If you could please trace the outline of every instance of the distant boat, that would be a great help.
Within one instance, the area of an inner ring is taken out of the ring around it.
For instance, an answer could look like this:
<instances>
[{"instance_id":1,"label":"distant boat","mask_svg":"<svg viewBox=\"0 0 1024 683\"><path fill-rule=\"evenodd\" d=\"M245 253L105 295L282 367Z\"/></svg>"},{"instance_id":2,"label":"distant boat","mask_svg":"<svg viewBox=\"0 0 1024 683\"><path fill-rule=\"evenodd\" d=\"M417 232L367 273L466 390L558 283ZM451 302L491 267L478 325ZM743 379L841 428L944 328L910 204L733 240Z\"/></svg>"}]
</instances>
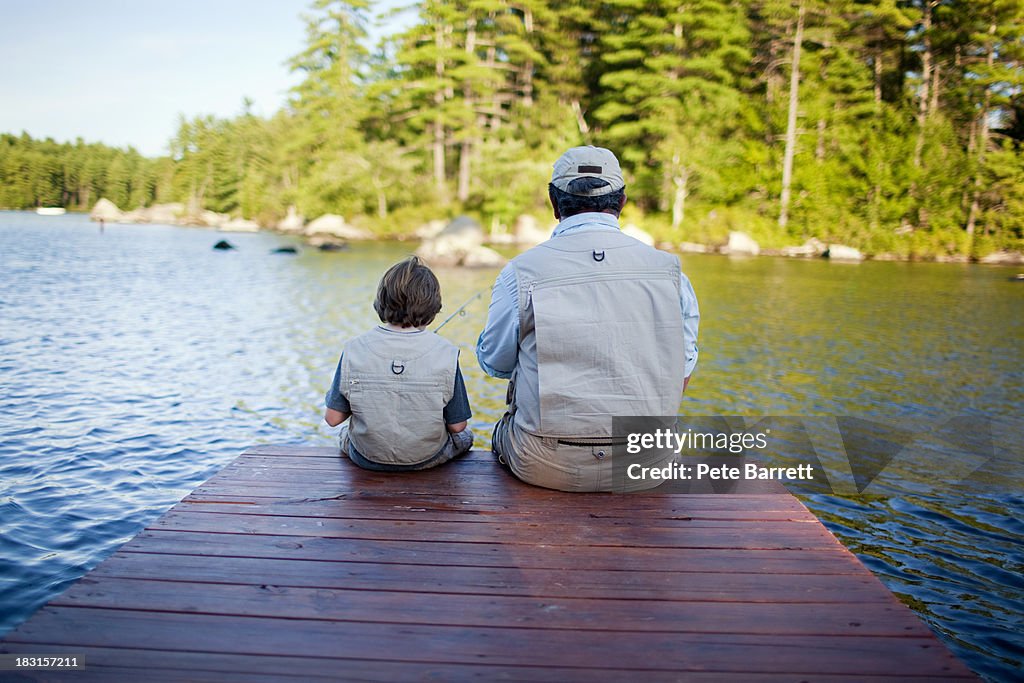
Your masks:
<instances>
[{"instance_id":1,"label":"distant boat","mask_svg":"<svg viewBox=\"0 0 1024 683\"><path fill-rule=\"evenodd\" d=\"M39 207L35 210L37 214L43 216L57 216L66 214L66 209L61 207Z\"/></svg>"}]
</instances>

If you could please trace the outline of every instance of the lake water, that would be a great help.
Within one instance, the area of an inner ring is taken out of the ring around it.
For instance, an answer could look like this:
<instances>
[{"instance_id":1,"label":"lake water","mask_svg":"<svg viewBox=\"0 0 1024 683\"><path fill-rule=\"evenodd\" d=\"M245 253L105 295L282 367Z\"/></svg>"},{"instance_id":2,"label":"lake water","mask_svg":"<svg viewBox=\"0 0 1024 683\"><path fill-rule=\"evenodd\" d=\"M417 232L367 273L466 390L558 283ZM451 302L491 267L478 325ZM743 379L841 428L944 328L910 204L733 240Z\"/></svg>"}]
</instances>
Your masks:
<instances>
[{"instance_id":1,"label":"lake water","mask_svg":"<svg viewBox=\"0 0 1024 683\"><path fill-rule=\"evenodd\" d=\"M334 444L333 431L321 423L323 396L345 339L377 323L371 304L377 281L385 269L413 248L402 244L357 245L347 252L329 254L303 248L297 256L269 253L293 240L271 234L230 234L166 226L107 226L103 233L83 216L47 217L0 211L0 636L18 624L252 443ZM1019 420L1024 376L1024 285L1008 281L1014 270L964 265L805 261L685 256L683 261L701 302L701 360L682 409L693 415L856 415L882 420L968 415ZM912 487L888 497L805 495L808 506L975 670L991 680L1015 680L1024 664L1023 496L1015 483L972 496ZM444 334L463 347L462 364L475 414L471 423L483 447L504 402L505 382L485 378L470 351L486 315L486 295L446 326ZM493 281L496 271L438 271L446 302L442 317ZM239 247L228 253L210 249L223 236Z\"/></svg>"}]
</instances>

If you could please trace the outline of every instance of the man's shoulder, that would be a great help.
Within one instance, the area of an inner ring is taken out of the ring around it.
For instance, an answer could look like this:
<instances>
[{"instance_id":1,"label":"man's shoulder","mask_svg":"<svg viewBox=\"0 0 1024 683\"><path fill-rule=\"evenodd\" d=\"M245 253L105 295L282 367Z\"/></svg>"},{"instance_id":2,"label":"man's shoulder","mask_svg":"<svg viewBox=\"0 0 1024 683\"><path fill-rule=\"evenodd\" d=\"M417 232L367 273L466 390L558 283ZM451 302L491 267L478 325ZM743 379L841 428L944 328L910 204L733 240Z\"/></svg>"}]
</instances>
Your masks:
<instances>
[{"instance_id":1,"label":"man's shoulder","mask_svg":"<svg viewBox=\"0 0 1024 683\"><path fill-rule=\"evenodd\" d=\"M511 271L556 252L567 251L578 251L588 245L607 246L620 248L624 247L646 253L651 258L661 259L667 264L679 267L679 259L677 255L656 248L620 231L602 230L583 230L554 236L547 240L528 249L510 260L501 273Z\"/></svg>"},{"instance_id":2,"label":"man's shoulder","mask_svg":"<svg viewBox=\"0 0 1024 683\"><path fill-rule=\"evenodd\" d=\"M547 249L547 245L555 238L550 236L549 238L529 248L512 258L506 266L506 268L530 259Z\"/></svg>"}]
</instances>

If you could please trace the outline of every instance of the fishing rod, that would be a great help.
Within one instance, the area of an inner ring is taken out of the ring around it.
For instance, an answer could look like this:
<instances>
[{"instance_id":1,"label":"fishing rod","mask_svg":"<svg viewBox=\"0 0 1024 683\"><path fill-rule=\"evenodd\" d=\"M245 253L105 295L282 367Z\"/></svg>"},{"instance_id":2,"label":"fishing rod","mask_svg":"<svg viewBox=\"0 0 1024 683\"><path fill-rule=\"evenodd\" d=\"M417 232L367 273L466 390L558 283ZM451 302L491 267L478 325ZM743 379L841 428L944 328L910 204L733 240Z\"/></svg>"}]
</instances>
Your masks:
<instances>
[{"instance_id":1,"label":"fishing rod","mask_svg":"<svg viewBox=\"0 0 1024 683\"><path fill-rule=\"evenodd\" d=\"M465 316L465 309L469 304L482 295L485 290L481 289L474 294L464 303L450 315L439 325L432 331L436 333L441 329L449 322L458 315Z\"/></svg>"}]
</instances>

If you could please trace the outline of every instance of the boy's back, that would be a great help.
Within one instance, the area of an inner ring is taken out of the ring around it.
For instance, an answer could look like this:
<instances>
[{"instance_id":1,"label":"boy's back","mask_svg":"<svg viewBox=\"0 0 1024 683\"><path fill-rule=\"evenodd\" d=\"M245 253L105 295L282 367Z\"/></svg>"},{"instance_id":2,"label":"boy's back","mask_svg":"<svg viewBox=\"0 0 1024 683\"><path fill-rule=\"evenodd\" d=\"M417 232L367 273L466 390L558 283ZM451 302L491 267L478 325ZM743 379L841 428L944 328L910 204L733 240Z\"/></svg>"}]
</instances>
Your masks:
<instances>
[{"instance_id":1,"label":"boy's back","mask_svg":"<svg viewBox=\"0 0 1024 683\"><path fill-rule=\"evenodd\" d=\"M421 464L435 455L446 443L448 434L443 416L444 408L453 397L459 350L448 341L430 331L401 332L378 327L346 343L341 362L340 388L351 406L349 437L361 456L380 464L411 465Z\"/></svg>"},{"instance_id":2,"label":"boy's back","mask_svg":"<svg viewBox=\"0 0 1024 683\"><path fill-rule=\"evenodd\" d=\"M467 426L471 413L458 359L459 350L447 340L425 329L441 308L440 287L434 274L414 256L389 268L382 279L373 305L383 324L346 343L326 399L325 421L333 427L349 419L338 435L343 453L361 467L382 471L418 470L436 466L470 450L474 438Z\"/></svg>"}]
</instances>

